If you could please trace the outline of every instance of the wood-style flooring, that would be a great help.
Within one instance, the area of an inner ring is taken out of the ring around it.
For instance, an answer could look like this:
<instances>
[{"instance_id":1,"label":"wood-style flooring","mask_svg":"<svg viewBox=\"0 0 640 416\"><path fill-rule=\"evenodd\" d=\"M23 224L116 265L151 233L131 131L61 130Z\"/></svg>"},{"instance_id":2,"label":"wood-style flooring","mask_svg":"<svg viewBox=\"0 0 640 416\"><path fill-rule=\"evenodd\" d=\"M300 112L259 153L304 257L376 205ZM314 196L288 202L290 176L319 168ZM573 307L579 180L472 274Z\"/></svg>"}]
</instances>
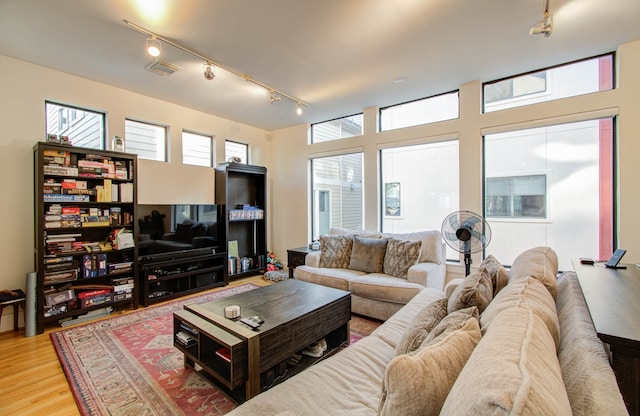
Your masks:
<instances>
[{"instance_id":1,"label":"wood-style flooring","mask_svg":"<svg viewBox=\"0 0 640 416\"><path fill-rule=\"evenodd\" d=\"M63 329L58 326L51 325L43 334L30 337L24 337L24 328L17 332L0 334L0 415L36 416L40 415L55 416L74 416L80 414L50 339L49 333ZM271 284L259 276L232 280L226 288L246 283L252 283L262 286ZM220 290L225 288L217 288L210 291ZM130 313L130 309L121 313Z\"/></svg>"}]
</instances>

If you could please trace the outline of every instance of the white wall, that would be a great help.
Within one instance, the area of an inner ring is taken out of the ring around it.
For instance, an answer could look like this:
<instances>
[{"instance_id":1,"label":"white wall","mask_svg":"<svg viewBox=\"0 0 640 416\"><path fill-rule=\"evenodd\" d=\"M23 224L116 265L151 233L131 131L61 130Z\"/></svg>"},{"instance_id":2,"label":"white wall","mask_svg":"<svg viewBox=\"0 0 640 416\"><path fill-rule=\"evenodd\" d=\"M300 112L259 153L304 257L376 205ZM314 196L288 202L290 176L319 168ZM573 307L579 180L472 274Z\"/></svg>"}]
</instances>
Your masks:
<instances>
[{"instance_id":1,"label":"white wall","mask_svg":"<svg viewBox=\"0 0 640 416\"><path fill-rule=\"evenodd\" d=\"M378 133L376 131L378 108L369 108L364 111L365 133L361 136L309 145L307 138L308 125L301 125L275 131L273 144L274 164L272 178L276 178L273 193L281 198L273 198L273 218L273 250L286 261L286 249L307 244L310 237L307 226L309 208L307 176L307 160L314 157L359 150L364 152L365 166L365 229L378 230L380 214L378 202L380 187L377 171L379 147L432 142L450 138L460 138L460 209L482 212L482 135L589 119L617 113L618 169L618 246L628 249L625 262L640 262L640 244L637 237L640 233L640 217L637 213L640 202L637 179L640 175L640 116L640 40L619 46L617 53L618 89L601 92L490 113L482 114L481 102L482 81L472 81L460 86L460 119ZM459 266L448 266L448 277L463 272ZM480 264L479 254L474 257L474 264Z\"/></svg>"},{"instance_id":2,"label":"white wall","mask_svg":"<svg viewBox=\"0 0 640 416\"><path fill-rule=\"evenodd\" d=\"M0 187L3 192L0 228L3 234L0 245L0 289L25 288L26 273L34 269L34 214L33 147L37 141L45 141L45 99L107 112L107 138L117 135L124 136L125 117L167 125L170 133L169 163L139 160L139 203L213 203L213 168L181 165L181 133L183 129L210 134L216 137L216 164L224 161L224 140L228 139L251 144L251 163L269 167L271 160L270 133L260 129L124 90L0 55L2 74L0 78L0 124L2 128L0 135ZM0 332L10 329L12 321L12 308L5 308Z\"/></svg>"}]
</instances>

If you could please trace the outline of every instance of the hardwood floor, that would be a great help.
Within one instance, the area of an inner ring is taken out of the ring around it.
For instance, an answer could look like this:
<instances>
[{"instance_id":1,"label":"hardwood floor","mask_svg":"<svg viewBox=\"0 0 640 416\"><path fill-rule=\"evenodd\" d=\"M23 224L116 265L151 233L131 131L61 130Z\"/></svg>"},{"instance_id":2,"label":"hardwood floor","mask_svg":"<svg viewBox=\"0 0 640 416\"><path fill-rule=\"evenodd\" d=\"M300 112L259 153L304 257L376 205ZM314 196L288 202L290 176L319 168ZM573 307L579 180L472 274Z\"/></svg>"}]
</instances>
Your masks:
<instances>
[{"instance_id":1,"label":"hardwood floor","mask_svg":"<svg viewBox=\"0 0 640 416\"><path fill-rule=\"evenodd\" d=\"M18 332L0 334L0 415L7 415L36 416L40 415L55 416L73 416L80 415L50 339L49 333L61 330L59 326L49 326L43 334L25 338L23 328ZM226 288L246 283L251 283L262 286L270 284L260 276L256 276L240 279L234 279ZM214 292L225 288L217 288L210 291ZM128 313L133 310L126 310L121 313Z\"/></svg>"}]
</instances>

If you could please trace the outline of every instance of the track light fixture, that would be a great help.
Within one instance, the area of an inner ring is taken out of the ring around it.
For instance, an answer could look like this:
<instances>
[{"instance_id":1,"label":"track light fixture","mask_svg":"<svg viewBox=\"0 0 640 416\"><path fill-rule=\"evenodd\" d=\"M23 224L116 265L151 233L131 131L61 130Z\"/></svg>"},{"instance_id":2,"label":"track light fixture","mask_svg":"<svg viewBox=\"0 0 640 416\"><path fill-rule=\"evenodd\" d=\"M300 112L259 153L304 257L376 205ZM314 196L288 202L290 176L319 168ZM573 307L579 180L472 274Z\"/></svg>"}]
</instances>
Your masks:
<instances>
[{"instance_id":1,"label":"track light fixture","mask_svg":"<svg viewBox=\"0 0 640 416\"><path fill-rule=\"evenodd\" d=\"M155 58L159 56L160 54L161 48L161 44L160 40L158 40L156 36L152 35L151 37L146 39L146 50L149 55Z\"/></svg>"},{"instance_id":2,"label":"track light fixture","mask_svg":"<svg viewBox=\"0 0 640 416\"><path fill-rule=\"evenodd\" d=\"M296 106L296 113L298 116L302 115L302 110L303 112L301 104L298 102Z\"/></svg>"},{"instance_id":3,"label":"track light fixture","mask_svg":"<svg viewBox=\"0 0 640 416\"><path fill-rule=\"evenodd\" d=\"M212 81L215 77L215 74L213 69L213 65L210 63L206 63L204 66L204 75L205 79Z\"/></svg>"},{"instance_id":4,"label":"track light fixture","mask_svg":"<svg viewBox=\"0 0 640 416\"><path fill-rule=\"evenodd\" d=\"M263 88L270 92L270 103L280 101L283 97L297 104L296 112L301 115L302 106L309 106L306 103L294 97L273 88L268 85L253 78L249 75L232 67L222 64L187 47L153 32L128 20L123 20L123 23L128 27L138 32L150 36L147 40L147 53L155 57L159 56L161 43L171 46L199 59L204 62L204 76L207 80L211 80L215 78L214 66L220 68L245 80ZM150 43L154 43L155 49L150 47Z\"/></svg>"},{"instance_id":5,"label":"track light fixture","mask_svg":"<svg viewBox=\"0 0 640 416\"><path fill-rule=\"evenodd\" d=\"M530 28L529 35L538 35L542 34L545 37L549 37L553 30L553 20L552 16L549 11L549 0L545 0L545 8L543 16L543 19Z\"/></svg>"}]
</instances>

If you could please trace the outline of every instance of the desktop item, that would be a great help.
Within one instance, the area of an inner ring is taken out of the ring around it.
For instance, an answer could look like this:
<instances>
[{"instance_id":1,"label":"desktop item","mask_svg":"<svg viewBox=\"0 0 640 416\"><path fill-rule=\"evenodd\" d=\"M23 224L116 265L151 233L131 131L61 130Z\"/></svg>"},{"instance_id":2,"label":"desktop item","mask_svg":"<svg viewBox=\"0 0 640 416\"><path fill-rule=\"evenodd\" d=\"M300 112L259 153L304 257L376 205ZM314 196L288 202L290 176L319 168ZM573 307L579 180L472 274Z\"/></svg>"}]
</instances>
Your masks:
<instances>
[{"instance_id":1,"label":"desktop item","mask_svg":"<svg viewBox=\"0 0 640 416\"><path fill-rule=\"evenodd\" d=\"M626 268L626 266L619 266L619 263L626 252L626 250L624 249L616 249L612 255L609 259L605 264L606 267L611 268Z\"/></svg>"}]
</instances>

